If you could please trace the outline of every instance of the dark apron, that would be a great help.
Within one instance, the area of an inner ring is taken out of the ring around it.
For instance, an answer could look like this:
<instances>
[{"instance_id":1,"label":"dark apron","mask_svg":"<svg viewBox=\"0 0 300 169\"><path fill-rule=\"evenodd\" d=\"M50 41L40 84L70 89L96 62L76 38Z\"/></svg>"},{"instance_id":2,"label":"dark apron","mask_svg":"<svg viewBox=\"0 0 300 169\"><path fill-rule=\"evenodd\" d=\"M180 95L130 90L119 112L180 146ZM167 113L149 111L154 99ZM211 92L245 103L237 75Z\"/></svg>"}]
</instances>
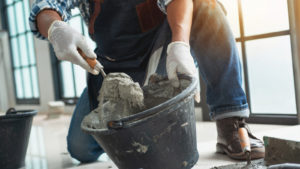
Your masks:
<instances>
[{"instance_id":1,"label":"dark apron","mask_svg":"<svg viewBox=\"0 0 300 169\"><path fill-rule=\"evenodd\" d=\"M131 76L135 82L139 82L141 86L145 77L145 72L149 58L158 35L158 31L161 24L165 19L165 15L159 10L156 4L156 0L94 0L90 2L91 13L89 27L89 31L90 35L97 45L95 52L97 55L98 59L104 67L105 73L116 72L124 72ZM88 74L88 87L89 97L92 109L96 108L98 103L97 100L98 92L101 86L103 79L101 74L95 76L91 74Z\"/></svg>"}]
</instances>

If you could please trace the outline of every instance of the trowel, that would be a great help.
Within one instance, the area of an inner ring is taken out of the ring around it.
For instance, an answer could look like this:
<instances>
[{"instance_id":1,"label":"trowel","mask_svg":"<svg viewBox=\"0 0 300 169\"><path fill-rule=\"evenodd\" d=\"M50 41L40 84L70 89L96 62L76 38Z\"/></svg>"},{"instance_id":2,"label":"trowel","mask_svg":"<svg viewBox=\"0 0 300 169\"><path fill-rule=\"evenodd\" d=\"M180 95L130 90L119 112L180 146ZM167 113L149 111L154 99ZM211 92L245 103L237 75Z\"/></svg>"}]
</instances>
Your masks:
<instances>
[{"instance_id":1,"label":"trowel","mask_svg":"<svg viewBox=\"0 0 300 169\"><path fill-rule=\"evenodd\" d=\"M96 67L97 61L96 59L91 59L86 56L80 48L77 48L77 49L79 53L86 61L89 65L90 67L94 69L95 65ZM103 68L99 70L103 77L104 79L106 77L106 73L104 72Z\"/></svg>"},{"instance_id":2,"label":"trowel","mask_svg":"<svg viewBox=\"0 0 300 169\"><path fill-rule=\"evenodd\" d=\"M251 148L250 141L247 129L246 130L245 126L239 126L238 133L240 139L240 143L243 151L246 155L247 161L247 165L250 165L251 163Z\"/></svg>"}]
</instances>

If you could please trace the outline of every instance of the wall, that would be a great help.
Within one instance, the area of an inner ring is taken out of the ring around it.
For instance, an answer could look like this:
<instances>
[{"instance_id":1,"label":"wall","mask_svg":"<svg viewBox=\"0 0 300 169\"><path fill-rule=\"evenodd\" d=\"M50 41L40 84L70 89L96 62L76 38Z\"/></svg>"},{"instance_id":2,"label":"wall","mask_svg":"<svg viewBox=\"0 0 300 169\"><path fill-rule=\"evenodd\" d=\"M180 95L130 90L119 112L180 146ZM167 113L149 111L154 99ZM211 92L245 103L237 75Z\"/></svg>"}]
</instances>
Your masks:
<instances>
[{"instance_id":1,"label":"wall","mask_svg":"<svg viewBox=\"0 0 300 169\"><path fill-rule=\"evenodd\" d=\"M2 93L6 88L7 94L1 94L2 99L2 103L8 106L0 106L0 112L5 110L8 107L14 107L17 109L33 109L38 110L39 113L46 113L48 109L48 101L55 101L54 91L52 71L51 64L49 49L49 45L48 41L38 39L34 37L35 48L37 64L38 77L40 97L40 105L17 105L15 101L13 85L12 78L12 74L6 77L2 76L0 77L0 81L6 81L7 83L5 86L3 85L0 86L1 92ZM11 72L11 67L6 65L5 69L0 69L0 75L6 72ZM74 106L66 106L66 113L72 113L74 109ZM5 52L3 57L7 58L11 57L9 52ZM10 60L4 64L11 65ZM2 20L0 20L0 28L2 28L2 23L1 25ZM33 0L30 0L32 5ZM1 101L1 97L0 100Z\"/></svg>"},{"instance_id":2,"label":"wall","mask_svg":"<svg viewBox=\"0 0 300 169\"><path fill-rule=\"evenodd\" d=\"M48 102L50 101L54 101L55 99L53 80L50 55L49 49L49 45L48 41L44 40L41 40L34 37L35 49L37 64L38 77L39 83L40 101L40 105L16 105L15 107L19 109L36 109L41 113L46 113L48 109ZM66 106L66 110L65 108L66 113L72 113L74 108L74 106Z\"/></svg>"},{"instance_id":3,"label":"wall","mask_svg":"<svg viewBox=\"0 0 300 169\"><path fill-rule=\"evenodd\" d=\"M10 54L8 36L7 32L3 30L3 19L2 21L3 14L4 13L0 12L0 83L0 112L5 112L8 108L13 107L14 103L14 92L12 80L11 66Z\"/></svg>"},{"instance_id":4,"label":"wall","mask_svg":"<svg viewBox=\"0 0 300 169\"><path fill-rule=\"evenodd\" d=\"M7 32L3 31L0 30L0 83L0 94L1 92L0 99L0 112L6 111L8 108L13 107L14 99L14 90L12 86L13 85L12 80L11 63L9 49L8 36Z\"/></svg>"}]
</instances>

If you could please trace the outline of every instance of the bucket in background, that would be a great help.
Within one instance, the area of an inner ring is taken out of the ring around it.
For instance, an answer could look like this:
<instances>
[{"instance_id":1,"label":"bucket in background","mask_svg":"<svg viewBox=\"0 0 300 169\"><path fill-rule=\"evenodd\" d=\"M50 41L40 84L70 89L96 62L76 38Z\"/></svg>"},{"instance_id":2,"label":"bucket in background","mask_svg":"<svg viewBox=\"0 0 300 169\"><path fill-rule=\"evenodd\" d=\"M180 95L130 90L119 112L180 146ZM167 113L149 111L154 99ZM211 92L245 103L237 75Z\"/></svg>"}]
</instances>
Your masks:
<instances>
[{"instance_id":1,"label":"bucket in background","mask_svg":"<svg viewBox=\"0 0 300 169\"><path fill-rule=\"evenodd\" d=\"M190 86L173 98L159 105L144 111L121 119L117 121L112 121L114 127L107 129L94 129L82 124L83 131L92 135L113 161L120 169L190 169L197 161L199 157L197 149L194 104L193 98L197 83L196 79L192 79Z\"/></svg>"},{"instance_id":2,"label":"bucket in background","mask_svg":"<svg viewBox=\"0 0 300 169\"><path fill-rule=\"evenodd\" d=\"M29 138L32 124L33 116L37 114L37 111L31 110L25 110L17 111L13 109L9 109L5 115L0 117L0 169L13 169L20 168L25 166L25 159Z\"/></svg>"}]
</instances>

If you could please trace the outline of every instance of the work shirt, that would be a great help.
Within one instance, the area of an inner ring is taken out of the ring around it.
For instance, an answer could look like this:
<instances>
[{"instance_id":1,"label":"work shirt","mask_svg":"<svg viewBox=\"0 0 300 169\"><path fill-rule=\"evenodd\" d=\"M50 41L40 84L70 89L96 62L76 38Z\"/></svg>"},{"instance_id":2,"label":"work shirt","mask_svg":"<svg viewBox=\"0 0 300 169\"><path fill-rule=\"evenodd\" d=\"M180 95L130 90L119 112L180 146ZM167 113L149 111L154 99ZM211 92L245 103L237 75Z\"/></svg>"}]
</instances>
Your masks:
<instances>
[{"instance_id":1,"label":"work shirt","mask_svg":"<svg viewBox=\"0 0 300 169\"><path fill-rule=\"evenodd\" d=\"M36 17L39 12L45 9L52 9L58 12L62 18L62 20L66 22L70 20L71 16L71 9L78 7L83 18L87 26L88 24L89 26L90 12L90 5L89 0L36 0L34 4L32 5L32 9L30 15L29 22L31 30L36 37L42 39L46 39L46 38L42 36L39 32L37 28L36 21ZM159 8L162 12L166 13L166 6L173 0L157 0L157 4Z\"/></svg>"},{"instance_id":2,"label":"work shirt","mask_svg":"<svg viewBox=\"0 0 300 169\"><path fill-rule=\"evenodd\" d=\"M166 36L166 34L162 35L158 33L166 19L165 13L166 5L172 1L170 0L89 0L35 0L30 17L30 25L33 32L39 38L46 39L37 31L36 19L36 15L41 11L45 9L52 9L58 12L64 21L68 21L71 17L71 9L78 7L84 20L89 28L89 35L97 44L95 51L97 58L104 67L105 73L116 72L125 72L132 77L134 81L139 82L141 86L145 80L146 68L151 54L154 50L158 40ZM95 108L98 104L96 99L103 80L101 75L96 76L89 74L87 83L90 100L91 109Z\"/></svg>"},{"instance_id":3,"label":"work shirt","mask_svg":"<svg viewBox=\"0 0 300 169\"><path fill-rule=\"evenodd\" d=\"M36 0L32 8L32 11L29 19L32 32L39 38L46 39L37 31L36 16L42 9L52 9L58 12L64 21L68 21L71 17L71 9L78 7L85 22L89 28L89 34L96 43L97 45L95 52L97 54L97 58L106 69L121 71L125 69L134 69L139 68L146 62L150 55L152 46L155 40L155 35L159 26L165 18L164 14L166 7L172 0L89 0Z\"/></svg>"}]
</instances>

